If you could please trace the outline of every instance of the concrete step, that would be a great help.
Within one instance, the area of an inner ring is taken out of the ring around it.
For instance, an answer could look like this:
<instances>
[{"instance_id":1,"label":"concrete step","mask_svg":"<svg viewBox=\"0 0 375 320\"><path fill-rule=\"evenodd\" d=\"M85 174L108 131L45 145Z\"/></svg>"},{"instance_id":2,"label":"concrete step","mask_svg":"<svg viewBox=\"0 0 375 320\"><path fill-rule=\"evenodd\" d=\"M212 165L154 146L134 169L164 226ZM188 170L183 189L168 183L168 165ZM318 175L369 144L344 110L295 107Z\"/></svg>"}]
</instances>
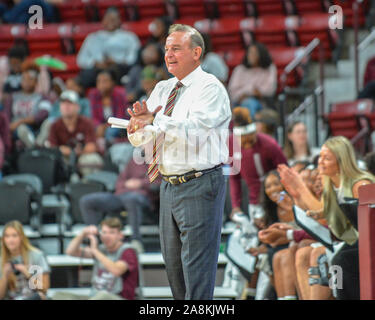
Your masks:
<instances>
[{"instance_id":1,"label":"concrete step","mask_svg":"<svg viewBox=\"0 0 375 320\"><path fill-rule=\"evenodd\" d=\"M337 64L337 69L338 77L353 77L355 70L354 61L352 60L339 60Z\"/></svg>"},{"instance_id":2,"label":"concrete step","mask_svg":"<svg viewBox=\"0 0 375 320\"><path fill-rule=\"evenodd\" d=\"M352 100L356 99L355 84L354 77L346 77L344 78L326 78L324 82L325 98L325 107L324 109L326 113L330 109L328 108L330 103Z\"/></svg>"}]
</instances>

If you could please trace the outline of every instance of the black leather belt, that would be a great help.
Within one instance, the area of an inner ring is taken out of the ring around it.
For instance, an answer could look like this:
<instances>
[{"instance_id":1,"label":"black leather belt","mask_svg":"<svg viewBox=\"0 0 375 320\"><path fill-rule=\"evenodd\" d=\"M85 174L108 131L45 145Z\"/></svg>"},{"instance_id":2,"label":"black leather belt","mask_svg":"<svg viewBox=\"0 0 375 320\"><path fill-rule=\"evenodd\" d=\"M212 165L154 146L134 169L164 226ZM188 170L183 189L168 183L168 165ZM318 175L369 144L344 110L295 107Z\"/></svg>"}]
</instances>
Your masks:
<instances>
[{"instance_id":1,"label":"black leather belt","mask_svg":"<svg viewBox=\"0 0 375 320\"><path fill-rule=\"evenodd\" d=\"M186 173L182 175L176 175L170 176L162 175L163 180L173 185L176 185L184 183L208 173L213 171L219 168L221 168L221 165L218 165L212 168L199 171L191 171Z\"/></svg>"}]
</instances>

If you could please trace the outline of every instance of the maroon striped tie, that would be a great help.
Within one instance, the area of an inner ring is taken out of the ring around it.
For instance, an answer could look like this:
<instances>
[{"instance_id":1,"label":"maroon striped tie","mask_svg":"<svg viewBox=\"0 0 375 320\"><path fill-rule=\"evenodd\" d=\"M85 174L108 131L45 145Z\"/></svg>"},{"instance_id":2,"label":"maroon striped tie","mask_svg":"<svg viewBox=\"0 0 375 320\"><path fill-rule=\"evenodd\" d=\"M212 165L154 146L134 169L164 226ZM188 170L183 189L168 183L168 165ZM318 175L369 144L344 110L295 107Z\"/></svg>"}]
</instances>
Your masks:
<instances>
[{"instance_id":1,"label":"maroon striped tie","mask_svg":"<svg viewBox=\"0 0 375 320\"><path fill-rule=\"evenodd\" d=\"M161 147L164 141L164 133L159 133L154 141L153 154L153 156L152 161L149 166L148 171L148 176L151 184L155 179L156 179L159 173L158 164L161 152ZM182 83L178 81L176 85L171 92L168 98L166 107L165 108L164 115L169 116L171 116L175 103L176 97L178 93L178 91L183 85Z\"/></svg>"}]
</instances>

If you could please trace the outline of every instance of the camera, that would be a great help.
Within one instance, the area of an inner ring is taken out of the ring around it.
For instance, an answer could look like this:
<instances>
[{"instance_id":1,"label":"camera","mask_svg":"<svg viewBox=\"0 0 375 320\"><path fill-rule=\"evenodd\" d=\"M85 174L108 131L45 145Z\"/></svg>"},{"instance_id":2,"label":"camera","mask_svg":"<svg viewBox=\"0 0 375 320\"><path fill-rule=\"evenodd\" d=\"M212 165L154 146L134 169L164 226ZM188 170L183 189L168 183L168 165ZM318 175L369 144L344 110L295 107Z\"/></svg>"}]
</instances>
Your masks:
<instances>
[{"instance_id":1,"label":"camera","mask_svg":"<svg viewBox=\"0 0 375 320\"><path fill-rule=\"evenodd\" d=\"M18 264L19 264L19 262L15 260L11 260L10 263L14 274L17 276L20 274L20 271L15 268L15 265Z\"/></svg>"}]
</instances>

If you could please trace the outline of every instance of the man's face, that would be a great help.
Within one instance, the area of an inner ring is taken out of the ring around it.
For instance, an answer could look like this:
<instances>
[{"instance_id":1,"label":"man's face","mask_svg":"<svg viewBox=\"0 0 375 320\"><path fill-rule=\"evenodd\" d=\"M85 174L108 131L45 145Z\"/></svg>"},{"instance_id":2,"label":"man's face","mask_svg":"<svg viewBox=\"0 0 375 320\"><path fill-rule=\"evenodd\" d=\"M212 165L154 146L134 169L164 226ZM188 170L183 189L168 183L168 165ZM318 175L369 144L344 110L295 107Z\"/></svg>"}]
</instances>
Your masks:
<instances>
[{"instance_id":1,"label":"man's face","mask_svg":"<svg viewBox=\"0 0 375 320\"><path fill-rule=\"evenodd\" d=\"M123 236L121 231L116 228L111 228L106 225L102 225L100 233L100 237L102 242L108 250L114 249L118 244L118 243L122 241Z\"/></svg>"},{"instance_id":2,"label":"man's face","mask_svg":"<svg viewBox=\"0 0 375 320\"><path fill-rule=\"evenodd\" d=\"M78 105L67 100L64 100L60 102L60 110L62 118L71 118L77 116L78 116L79 112L79 105Z\"/></svg>"},{"instance_id":3,"label":"man's face","mask_svg":"<svg viewBox=\"0 0 375 320\"><path fill-rule=\"evenodd\" d=\"M201 54L202 49L199 47L191 48L191 43L190 34L186 32L172 32L168 37L166 41L165 50L165 61L168 71L180 80L182 79L194 70L200 63L199 59Z\"/></svg>"},{"instance_id":4,"label":"man's face","mask_svg":"<svg viewBox=\"0 0 375 320\"><path fill-rule=\"evenodd\" d=\"M114 13L115 12L111 12L106 14L105 14L102 21L102 24L105 30L110 32L114 31L120 27L121 23L121 19L118 14Z\"/></svg>"},{"instance_id":5,"label":"man's face","mask_svg":"<svg viewBox=\"0 0 375 320\"><path fill-rule=\"evenodd\" d=\"M254 133L238 136L235 137L240 141L241 145L241 147L246 149L248 148L252 148L256 142L257 140L257 136L255 131Z\"/></svg>"}]
</instances>

